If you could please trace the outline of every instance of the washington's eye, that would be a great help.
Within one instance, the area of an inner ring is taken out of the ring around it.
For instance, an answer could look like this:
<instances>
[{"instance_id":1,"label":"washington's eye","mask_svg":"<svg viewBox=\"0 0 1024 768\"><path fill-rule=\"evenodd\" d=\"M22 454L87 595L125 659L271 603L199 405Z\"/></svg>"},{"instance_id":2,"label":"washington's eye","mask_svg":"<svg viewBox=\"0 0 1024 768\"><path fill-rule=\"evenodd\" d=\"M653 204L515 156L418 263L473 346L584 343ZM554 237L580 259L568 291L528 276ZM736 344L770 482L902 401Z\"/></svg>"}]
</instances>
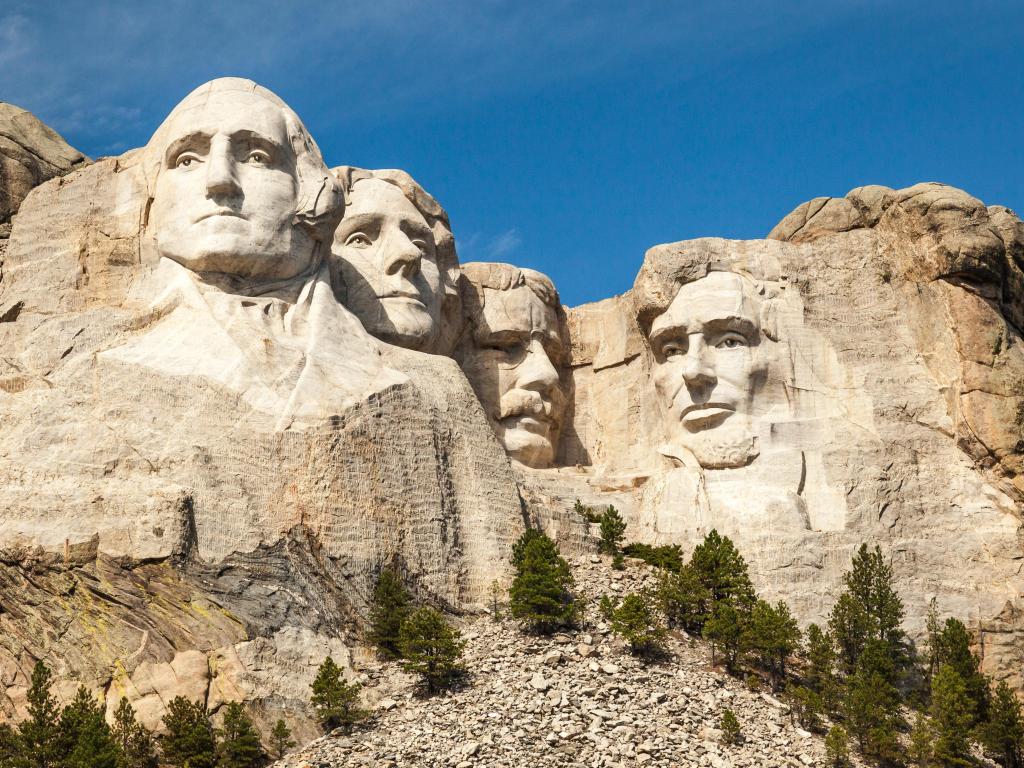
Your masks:
<instances>
[{"instance_id":1,"label":"washington's eye","mask_svg":"<svg viewBox=\"0 0 1024 768\"><path fill-rule=\"evenodd\" d=\"M270 157L266 152L259 150L252 150L247 157L247 163L258 165L269 165L270 161Z\"/></svg>"},{"instance_id":2,"label":"washington's eye","mask_svg":"<svg viewBox=\"0 0 1024 768\"><path fill-rule=\"evenodd\" d=\"M347 246L358 248L368 248L371 244L370 240L364 233L356 232L348 236L345 242L346 247Z\"/></svg>"},{"instance_id":3,"label":"washington's eye","mask_svg":"<svg viewBox=\"0 0 1024 768\"><path fill-rule=\"evenodd\" d=\"M184 152L175 159L174 166L176 168L188 168L198 164L202 161L201 160L198 155L190 152Z\"/></svg>"},{"instance_id":4,"label":"washington's eye","mask_svg":"<svg viewBox=\"0 0 1024 768\"><path fill-rule=\"evenodd\" d=\"M722 349L733 349L748 346L747 340L743 337L737 334L731 334L720 339L716 345L717 348Z\"/></svg>"}]
</instances>

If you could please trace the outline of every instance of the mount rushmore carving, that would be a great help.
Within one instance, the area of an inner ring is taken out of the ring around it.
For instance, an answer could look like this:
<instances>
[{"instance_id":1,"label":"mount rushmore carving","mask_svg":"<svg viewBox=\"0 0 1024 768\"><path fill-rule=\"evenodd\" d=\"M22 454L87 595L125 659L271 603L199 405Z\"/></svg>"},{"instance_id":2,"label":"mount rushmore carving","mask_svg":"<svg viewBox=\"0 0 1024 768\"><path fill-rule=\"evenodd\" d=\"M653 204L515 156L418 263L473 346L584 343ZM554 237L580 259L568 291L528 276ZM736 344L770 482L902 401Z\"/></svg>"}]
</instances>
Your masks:
<instances>
[{"instance_id":1,"label":"mount rushmore carving","mask_svg":"<svg viewBox=\"0 0 1024 768\"><path fill-rule=\"evenodd\" d=\"M250 81L222 78L189 93L141 149L96 162L35 189L22 204L2 254L0 392L0 547L6 567L62 569L90 562L119 595L143 572L156 601L91 604L59 634L14 629L57 622L49 591L0 618L0 709L9 715L22 705L30 659L46 657L77 671L115 700L127 695L155 723L168 696L185 684L217 699L296 700L327 650L342 660L354 647L376 572L396 566L421 598L455 611L478 609L493 578L506 579L509 546L527 525L544 526L570 550L588 535L572 503L616 504L635 540L688 545L715 527L740 543L762 592L787 599L804 622L827 614L851 552L862 540L880 544L892 559L914 631L933 596L945 612L970 619L988 670L1019 685L1023 658L1024 352L1024 225L1013 213L941 184L858 188L844 198L818 198L795 209L763 241L704 239L654 246L643 258L632 290L601 302L566 309L546 275L507 264L459 263L451 224L439 203L404 171L328 167L301 120L278 97Z\"/></svg>"}]
</instances>

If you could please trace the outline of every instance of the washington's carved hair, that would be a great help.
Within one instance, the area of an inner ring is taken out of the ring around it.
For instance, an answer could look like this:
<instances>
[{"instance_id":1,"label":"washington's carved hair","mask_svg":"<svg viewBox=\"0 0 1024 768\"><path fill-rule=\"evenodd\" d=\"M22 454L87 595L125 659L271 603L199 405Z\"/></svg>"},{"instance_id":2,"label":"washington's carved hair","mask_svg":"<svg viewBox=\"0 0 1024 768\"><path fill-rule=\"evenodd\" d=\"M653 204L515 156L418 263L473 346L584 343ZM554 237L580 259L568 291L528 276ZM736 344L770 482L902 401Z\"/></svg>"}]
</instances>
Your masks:
<instances>
[{"instance_id":1,"label":"washington's carved hair","mask_svg":"<svg viewBox=\"0 0 1024 768\"><path fill-rule=\"evenodd\" d=\"M201 85L179 102L155 132L143 150L143 165L150 202L154 195L158 176L167 165L166 149L171 138L168 134L174 120L180 112L198 107L215 94L234 92L249 92L272 104L280 110L295 159L295 171L298 183L297 202L294 223L305 228L316 241L330 243L344 210L345 199L342 187L328 169L316 143L298 116L276 94L252 81L239 78L219 78Z\"/></svg>"}]
</instances>

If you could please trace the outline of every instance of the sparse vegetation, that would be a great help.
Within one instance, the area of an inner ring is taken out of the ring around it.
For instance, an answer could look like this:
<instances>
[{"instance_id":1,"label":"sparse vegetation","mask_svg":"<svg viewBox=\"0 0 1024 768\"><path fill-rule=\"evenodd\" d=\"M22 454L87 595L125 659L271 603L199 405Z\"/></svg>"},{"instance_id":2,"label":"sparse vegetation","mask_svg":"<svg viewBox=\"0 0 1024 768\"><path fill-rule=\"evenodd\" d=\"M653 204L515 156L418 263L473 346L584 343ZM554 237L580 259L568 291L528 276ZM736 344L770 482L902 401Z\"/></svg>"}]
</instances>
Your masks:
<instances>
[{"instance_id":1,"label":"sparse vegetation","mask_svg":"<svg viewBox=\"0 0 1024 768\"><path fill-rule=\"evenodd\" d=\"M347 733L355 725L368 717L369 713L360 706L360 697L361 685L357 683L349 683L344 680L341 668L336 664L331 656L327 656L320 666L312 686L311 703L323 728L329 732L339 727Z\"/></svg>"},{"instance_id":2,"label":"sparse vegetation","mask_svg":"<svg viewBox=\"0 0 1024 768\"><path fill-rule=\"evenodd\" d=\"M422 607L411 613L403 623L400 632L400 647L403 667L406 671L420 675L429 693L434 693L454 683L465 671L459 662L464 646L459 631L447 623L439 612L429 607Z\"/></svg>"}]
</instances>

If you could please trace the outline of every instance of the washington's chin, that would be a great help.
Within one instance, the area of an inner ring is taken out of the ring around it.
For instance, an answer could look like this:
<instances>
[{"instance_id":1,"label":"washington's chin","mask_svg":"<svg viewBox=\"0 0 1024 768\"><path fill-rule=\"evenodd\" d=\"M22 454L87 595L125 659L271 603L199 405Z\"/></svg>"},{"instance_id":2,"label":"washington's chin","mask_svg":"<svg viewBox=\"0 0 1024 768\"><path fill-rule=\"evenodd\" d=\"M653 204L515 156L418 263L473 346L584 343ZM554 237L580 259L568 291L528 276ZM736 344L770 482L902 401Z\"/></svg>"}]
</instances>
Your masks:
<instances>
[{"instance_id":1,"label":"washington's chin","mask_svg":"<svg viewBox=\"0 0 1024 768\"><path fill-rule=\"evenodd\" d=\"M546 468L552 466L554 459L553 430L550 422L542 422L547 426L543 433L539 433L518 424L512 427L505 428L501 431L500 439L508 455L514 460L519 463L532 468Z\"/></svg>"},{"instance_id":2,"label":"washington's chin","mask_svg":"<svg viewBox=\"0 0 1024 768\"><path fill-rule=\"evenodd\" d=\"M289 278L300 274L309 268L313 255L311 247L303 254L280 250L280 244L276 243L273 249L264 244L255 242L249 236L233 233L220 233L187 242L188 247L177 247L181 243L159 239L157 246L160 255L171 259L192 271L228 274L243 278L276 280Z\"/></svg>"}]
</instances>

